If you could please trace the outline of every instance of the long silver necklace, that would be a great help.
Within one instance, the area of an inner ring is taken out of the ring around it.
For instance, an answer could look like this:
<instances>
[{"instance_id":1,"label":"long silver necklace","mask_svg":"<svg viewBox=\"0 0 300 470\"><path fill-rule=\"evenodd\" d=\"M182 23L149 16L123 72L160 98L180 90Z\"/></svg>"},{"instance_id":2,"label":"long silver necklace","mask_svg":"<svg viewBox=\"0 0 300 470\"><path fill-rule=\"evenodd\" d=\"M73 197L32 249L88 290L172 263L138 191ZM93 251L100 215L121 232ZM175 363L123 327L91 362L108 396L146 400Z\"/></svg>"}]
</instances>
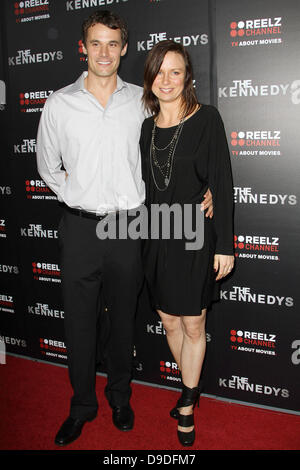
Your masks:
<instances>
[{"instance_id":1,"label":"long silver necklace","mask_svg":"<svg viewBox=\"0 0 300 470\"><path fill-rule=\"evenodd\" d=\"M157 189L160 191L164 191L168 188L171 178L173 166L175 152L184 123L184 119L181 119L179 123L176 128L171 140L166 146L162 148L158 148L155 144L156 123L154 120L150 149L150 164L153 180ZM162 188L159 186L155 178L153 164L158 170L162 174L165 186ZM161 152L169 149L166 161L162 162L161 159L157 159L157 152Z\"/></svg>"}]
</instances>

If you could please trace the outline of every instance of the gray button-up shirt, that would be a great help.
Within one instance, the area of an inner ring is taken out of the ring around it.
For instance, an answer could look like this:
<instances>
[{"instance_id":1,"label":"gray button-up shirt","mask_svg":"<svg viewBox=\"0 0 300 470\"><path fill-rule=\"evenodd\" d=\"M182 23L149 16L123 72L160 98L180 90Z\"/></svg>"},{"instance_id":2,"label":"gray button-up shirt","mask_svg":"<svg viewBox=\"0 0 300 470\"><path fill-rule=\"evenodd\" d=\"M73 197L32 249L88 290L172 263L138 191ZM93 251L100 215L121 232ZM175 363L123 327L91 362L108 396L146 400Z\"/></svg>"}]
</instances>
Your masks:
<instances>
[{"instance_id":1,"label":"gray button-up shirt","mask_svg":"<svg viewBox=\"0 0 300 470\"><path fill-rule=\"evenodd\" d=\"M40 120L37 139L37 166L41 177L57 196L59 201L65 202L68 206L98 213L104 213L119 210L136 208L145 201L145 189L141 174L141 163L139 141L141 125L146 116L141 100L143 88L124 82L117 76L117 88L110 97L106 107L102 107L98 101L83 85L88 72L84 72L76 82L53 93L46 101ZM60 168L62 163L69 176L65 179L65 171Z\"/></svg>"}]
</instances>

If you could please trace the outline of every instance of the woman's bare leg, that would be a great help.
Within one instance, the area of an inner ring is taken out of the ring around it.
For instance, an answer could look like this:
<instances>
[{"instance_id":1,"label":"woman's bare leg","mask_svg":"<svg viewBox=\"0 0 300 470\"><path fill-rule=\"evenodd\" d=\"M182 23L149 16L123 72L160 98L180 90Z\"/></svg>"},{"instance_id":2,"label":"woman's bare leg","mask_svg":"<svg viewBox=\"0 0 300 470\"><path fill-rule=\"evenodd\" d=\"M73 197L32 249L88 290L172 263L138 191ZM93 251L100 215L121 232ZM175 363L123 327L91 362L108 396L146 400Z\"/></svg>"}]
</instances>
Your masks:
<instances>
[{"instance_id":1,"label":"woman's bare leg","mask_svg":"<svg viewBox=\"0 0 300 470\"><path fill-rule=\"evenodd\" d=\"M198 386L206 350L206 334L205 330L206 314L206 309L203 309L201 316L181 316L171 315L158 310L161 319L166 332L167 341L173 356L181 372L183 382L188 388L193 388ZM187 415L192 413L193 406L180 408L180 413ZM183 432L188 432L192 430L194 426L187 428L183 428L179 426L178 429Z\"/></svg>"},{"instance_id":2,"label":"woman's bare leg","mask_svg":"<svg viewBox=\"0 0 300 470\"><path fill-rule=\"evenodd\" d=\"M171 315L158 310L158 313L162 321L166 334L167 341L172 354L180 370L181 370L181 355L183 339L183 333L181 320L181 316Z\"/></svg>"},{"instance_id":3,"label":"woman's bare leg","mask_svg":"<svg viewBox=\"0 0 300 470\"><path fill-rule=\"evenodd\" d=\"M205 329L206 313L206 309L203 309L201 316L182 316L181 318L183 334L183 338L180 361L181 367L182 380L185 385L190 388L193 388L198 386L206 350L206 334ZM180 413L184 415L192 414L193 408L192 404L191 406L180 408ZM178 431L187 432L191 431L194 427L184 428L179 426Z\"/></svg>"}]
</instances>

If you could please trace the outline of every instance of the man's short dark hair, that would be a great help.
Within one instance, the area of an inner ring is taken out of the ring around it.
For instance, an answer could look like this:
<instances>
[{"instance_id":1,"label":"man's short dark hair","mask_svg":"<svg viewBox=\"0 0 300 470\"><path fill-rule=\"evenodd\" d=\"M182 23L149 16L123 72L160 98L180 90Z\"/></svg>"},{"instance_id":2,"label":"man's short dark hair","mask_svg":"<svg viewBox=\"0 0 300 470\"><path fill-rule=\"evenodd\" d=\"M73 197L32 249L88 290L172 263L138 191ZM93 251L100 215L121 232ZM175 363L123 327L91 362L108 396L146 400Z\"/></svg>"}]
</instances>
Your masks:
<instances>
[{"instance_id":1,"label":"man's short dark hair","mask_svg":"<svg viewBox=\"0 0 300 470\"><path fill-rule=\"evenodd\" d=\"M128 41L128 30L127 26L125 22L121 17L116 14L111 12L108 10L99 10L94 12L83 22L82 27L82 41L85 46L86 44L87 32L90 27L96 24L102 24L107 27L113 29L120 29L121 33L122 49Z\"/></svg>"}]
</instances>

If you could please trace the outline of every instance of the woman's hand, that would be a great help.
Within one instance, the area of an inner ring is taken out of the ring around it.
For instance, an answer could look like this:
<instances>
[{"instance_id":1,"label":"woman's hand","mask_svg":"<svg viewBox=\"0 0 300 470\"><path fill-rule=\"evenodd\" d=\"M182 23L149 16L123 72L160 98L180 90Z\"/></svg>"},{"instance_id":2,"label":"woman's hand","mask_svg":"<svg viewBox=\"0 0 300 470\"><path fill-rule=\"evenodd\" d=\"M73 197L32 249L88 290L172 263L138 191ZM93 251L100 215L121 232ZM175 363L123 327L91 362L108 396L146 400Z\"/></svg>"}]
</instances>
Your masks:
<instances>
[{"instance_id":1,"label":"woman's hand","mask_svg":"<svg viewBox=\"0 0 300 470\"><path fill-rule=\"evenodd\" d=\"M214 257L214 268L215 272L219 272L216 278L216 280L218 280L226 276L232 271L234 264L234 256L230 255L226 255L216 254Z\"/></svg>"}]
</instances>

